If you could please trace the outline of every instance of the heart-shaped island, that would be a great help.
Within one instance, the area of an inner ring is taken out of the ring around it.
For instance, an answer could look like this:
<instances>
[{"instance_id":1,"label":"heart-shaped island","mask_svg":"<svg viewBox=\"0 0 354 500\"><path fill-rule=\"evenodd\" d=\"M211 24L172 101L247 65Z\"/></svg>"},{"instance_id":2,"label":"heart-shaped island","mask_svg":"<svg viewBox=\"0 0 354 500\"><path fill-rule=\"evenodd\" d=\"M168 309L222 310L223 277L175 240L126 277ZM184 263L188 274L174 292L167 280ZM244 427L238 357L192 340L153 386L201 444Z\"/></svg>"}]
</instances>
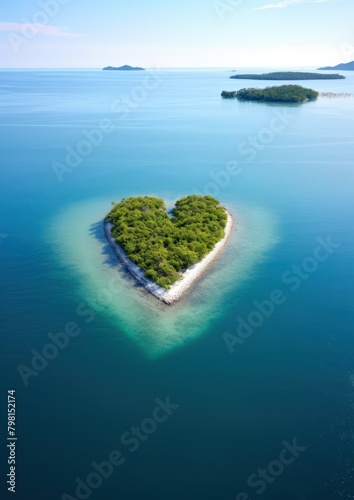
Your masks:
<instances>
[{"instance_id":1,"label":"heart-shaped island","mask_svg":"<svg viewBox=\"0 0 354 500\"><path fill-rule=\"evenodd\" d=\"M232 215L222 206L218 200L210 196L190 195L177 201L174 208L168 212L162 199L150 196L123 199L113 207L105 219L104 224L105 233L110 244L116 255L124 266L145 289L164 302L170 304L179 299L204 272L222 251L230 236L233 223Z\"/></svg>"}]
</instances>

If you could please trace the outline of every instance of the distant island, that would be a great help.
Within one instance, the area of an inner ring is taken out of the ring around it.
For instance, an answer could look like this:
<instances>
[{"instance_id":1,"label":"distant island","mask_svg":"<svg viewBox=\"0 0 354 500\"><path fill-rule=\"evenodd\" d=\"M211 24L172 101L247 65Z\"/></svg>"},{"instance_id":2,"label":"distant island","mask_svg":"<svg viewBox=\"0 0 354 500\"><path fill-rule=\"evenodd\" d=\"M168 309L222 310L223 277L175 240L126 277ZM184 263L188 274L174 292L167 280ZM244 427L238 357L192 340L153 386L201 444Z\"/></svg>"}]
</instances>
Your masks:
<instances>
[{"instance_id":1,"label":"distant island","mask_svg":"<svg viewBox=\"0 0 354 500\"><path fill-rule=\"evenodd\" d=\"M330 67L331 66L326 67L318 68L318 70L335 70L350 71L354 71L354 61L352 61L348 63L343 63L336 65L338 66Z\"/></svg>"},{"instance_id":2,"label":"distant island","mask_svg":"<svg viewBox=\"0 0 354 500\"><path fill-rule=\"evenodd\" d=\"M313 90L296 85L284 85L282 86L278 86L268 87L264 89L250 88L245 88L238 91L223 91L220 95L224 98L236 98L242 100L264 102L293 103L306 102L304 101L314 100L319 96L318 92Z\"/></svg>"},{"instance_id":3,"label":"distant island","mask_svg":"<svg viewBox=\"0 0 354 500\"><path fill-rule=\"evenodd\" d=\"M234 75L229 78L234 79L240 79L263 80L322 80L343 79L346 77L338 74L322 74L310 72L288 72L274 72L262 74L248 74ZM328 68L331 69L341 69L339 68Z\"/></svg>"},{"instance_id":4,"label":"distant island","mask_svg":"<svg viewBox=\"0 0 354 500\"><path fill-rule=\"evenodd\" d=\"M106 236L116 255L130 273L152 294L169 304L180 298L196 279L201 276L223 248L231 234L232 217L220 204L218 200L210 196L189 195L177 201L174 208L168 213L163 199L150 196L123 199L113 207L104 220Z\"/></svg>"},{"instance_id":5,"label":"distant island","mask_svg":"<svg viewBox=\"0 0 354 500\"><path fill-rule=\"evenodd\" d=\"M139 67L133 67L128 65L124 65L120 67L114 67L110 66L103 68L103 70L107 70L124 71L143 71L146 69Z\"/></svg>"}]
</instances>

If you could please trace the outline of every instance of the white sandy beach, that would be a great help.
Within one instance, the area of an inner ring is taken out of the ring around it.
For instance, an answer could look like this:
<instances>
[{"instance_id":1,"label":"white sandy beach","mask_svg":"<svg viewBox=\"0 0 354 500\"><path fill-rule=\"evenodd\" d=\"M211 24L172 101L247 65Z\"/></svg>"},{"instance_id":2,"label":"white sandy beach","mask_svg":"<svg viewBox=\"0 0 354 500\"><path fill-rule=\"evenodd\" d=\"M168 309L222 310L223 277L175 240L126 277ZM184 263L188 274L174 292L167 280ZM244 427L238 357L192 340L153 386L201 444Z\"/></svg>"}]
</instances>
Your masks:
<instances>
[{"instance_id":1,"label":"white sandy beach","mask_svg":"<svg viewBox=\"0 0 354 500\"><path fill-rule=\"evenodd\" d=\"M171 304L181 299L182 297L206 271L218 257L223 250L231 235L233 224L233 219L231 214L227 211L227 221L224 232L224 236L215 246L212 251L208 254L199 262L187 269L179 280L171 286L169 290L164 289L145 277L143 271L127 257L124 251L115 241L111 233L112 225L109 221L104 221L104 228L107 239L115 254L127 270L134 276L136 280L144 286L146 290L167 304Z\"/></svg>"}]
</instances>

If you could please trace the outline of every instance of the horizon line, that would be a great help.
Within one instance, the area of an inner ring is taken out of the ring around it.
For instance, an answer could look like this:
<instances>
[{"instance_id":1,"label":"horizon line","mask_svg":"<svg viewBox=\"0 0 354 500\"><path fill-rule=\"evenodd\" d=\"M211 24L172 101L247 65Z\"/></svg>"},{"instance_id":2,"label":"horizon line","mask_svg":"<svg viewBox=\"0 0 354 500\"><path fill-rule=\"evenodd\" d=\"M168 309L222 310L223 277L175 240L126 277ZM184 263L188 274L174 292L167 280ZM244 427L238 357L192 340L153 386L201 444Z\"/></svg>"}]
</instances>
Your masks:
<instances>
[{"instance_id":1,"label":"horizon line","mask_svg":"<svg viewBox=\"0 0 354 500\"><path fill-rule=\"evenodd\" d=\"M32 70L36 69L45 70L96 70L103 70L103 67L38 67L1 67L0 65L0 70ZM172 66L170 67L166 66L162 67L154 66L146 67L142 69L147 70L153 70L160 69L158 70L171 69L223 69L228 70L231 68L236 71L233 66ZM279 69L298 68L313 68L315 65L305 65L303 66L238 66L238 68L245 69L243 68L256 69L263 68L265 69L270 68L274 68L278 67Z\"/></svg>"}]
</instances>

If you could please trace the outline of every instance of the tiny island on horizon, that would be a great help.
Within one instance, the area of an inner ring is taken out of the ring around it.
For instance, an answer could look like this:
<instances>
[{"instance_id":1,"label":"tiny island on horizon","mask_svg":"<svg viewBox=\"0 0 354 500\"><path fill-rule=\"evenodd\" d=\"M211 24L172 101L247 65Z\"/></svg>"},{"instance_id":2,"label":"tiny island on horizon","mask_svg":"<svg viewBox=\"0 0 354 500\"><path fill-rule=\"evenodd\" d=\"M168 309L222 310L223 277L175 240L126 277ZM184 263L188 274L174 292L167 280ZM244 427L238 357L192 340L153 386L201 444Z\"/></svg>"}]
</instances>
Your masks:
<instances>
[{"instance_id":1,"label":"tiny island on horizon","mask_svg":"<svg viewBox=\"0 0 354 500\"><path fill-rule=\"evenodd\" d=\"M118 67L110 66L104 67L103 70L116 71L145 71L145 69L141 67L133 67L129 65L125 65Z\"/></svg>"},{"instance_id":2,"label":"tiny island on horizon","mask_svg":"<svg viewBox=\"0 0 354 500\"><path fill-rule=\"evenodd\" d=\"M278 72L273 72L261 74L238 74L230 76L230 79L239 79L262 80L283 81L290 80L326 80L345 79L345 76L337 74L324 74L311 72L289 71L276 71ZM332 69L340 69L338 68L329 68Z\"/></svg>"},{"instance_id":3,"label":"tiny island on horizon","mask_svg":"<svg viewBox=\"0 0 354 500\"><path fill-rule=\"evenodd\" d=\"M163 302L170 305L180 299L217 259L231 236L233 221L232 215L212 196L189 195L178 200L173 208L168 212L163 199L151 196L145 196L125 198L118 203L112 202L113 207L104 220L104 231L110 246L124 268L150 293Z\"/></svg>"},{"instance_id":4,"label":"tiny island on horizon","mask_svg":"<svg viewBox=\"0 0 354 500\"><path fill-rule=\"evenodd\" d=\"M335 70L350 71L354 71L354 61L351 61L347 63L341 63L335 66L331 66L321 67L317 69L319 70Z\"/></svg>"}]
</instances>

